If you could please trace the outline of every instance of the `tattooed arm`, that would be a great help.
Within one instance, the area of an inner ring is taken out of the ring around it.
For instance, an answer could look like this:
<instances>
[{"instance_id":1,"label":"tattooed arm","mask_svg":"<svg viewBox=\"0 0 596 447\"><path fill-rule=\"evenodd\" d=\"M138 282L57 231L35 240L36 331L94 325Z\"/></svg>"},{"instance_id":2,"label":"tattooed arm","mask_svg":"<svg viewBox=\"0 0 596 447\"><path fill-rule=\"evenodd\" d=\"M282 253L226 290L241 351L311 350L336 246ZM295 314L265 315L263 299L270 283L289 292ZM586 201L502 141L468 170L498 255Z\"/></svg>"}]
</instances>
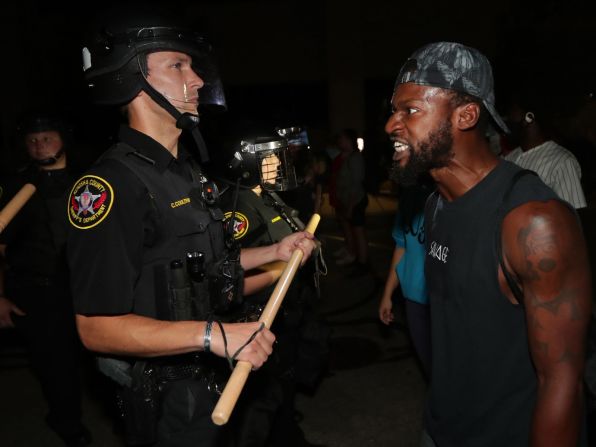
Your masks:
<instances>
[{"instance_id":1,"label":"tattooed arm","mask_svg":"<svg viewBox=\"0 0 596 447\"><path fill-rule=\"evenodd\" d=\"M533 416L530 445L543 447L550 446L564 447L577 445L582 417L582 380L584 364L586 336L591 304L591 281L586 246L578 219L565 205L557 201L543 202L530 202L515 209L505 217L502 234L505 258L520 282L523 290L530 352L536 369L538 384L538 394Z\"/></svg>"}]
</instances>

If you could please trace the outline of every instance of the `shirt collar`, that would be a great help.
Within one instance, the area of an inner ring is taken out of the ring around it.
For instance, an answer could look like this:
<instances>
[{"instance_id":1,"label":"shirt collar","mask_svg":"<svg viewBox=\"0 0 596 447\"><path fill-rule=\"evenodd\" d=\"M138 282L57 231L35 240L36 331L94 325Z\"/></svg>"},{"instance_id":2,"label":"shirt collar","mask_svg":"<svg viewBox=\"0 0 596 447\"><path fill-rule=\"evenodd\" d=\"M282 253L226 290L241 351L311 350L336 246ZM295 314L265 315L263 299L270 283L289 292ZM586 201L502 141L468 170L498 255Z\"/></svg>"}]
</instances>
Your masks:
<instances>
[{"instance_id":1,"label":"shirt collar","mask_svg":"<svg viewBox=\"0 0 596 447\"><path fill-rule=\"evenodd\" d=\"M178 157L177 159L162 145L147 135L128 126L121 126L118 137L119 141L129 145L145 156L154 161L157 169L161 172L165 171L173 163L190 161L191 155L179 142L178 149Z\"/></svg>"}]
</instances>

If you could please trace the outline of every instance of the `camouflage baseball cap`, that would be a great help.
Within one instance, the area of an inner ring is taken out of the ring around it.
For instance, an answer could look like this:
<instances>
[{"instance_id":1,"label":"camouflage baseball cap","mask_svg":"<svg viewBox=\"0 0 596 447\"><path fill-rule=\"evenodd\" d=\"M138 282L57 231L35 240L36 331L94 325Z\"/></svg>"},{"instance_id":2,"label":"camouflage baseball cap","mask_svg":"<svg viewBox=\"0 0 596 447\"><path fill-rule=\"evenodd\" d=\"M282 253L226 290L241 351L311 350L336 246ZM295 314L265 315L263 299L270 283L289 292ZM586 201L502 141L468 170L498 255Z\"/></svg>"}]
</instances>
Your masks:
<instances>
[{"instance_id":1,"label":"camouflage baseball cap","mask_svg":"<svg viewBox=\"0 0 596 447\"><path fill-rule=\"evenodd\" d=\"M438 42L429 44L415 51L402 67L396 81L395 88L401 84L411 82L419 85L430 86L453 90L474 96L480 99L496 123L504 132L509 133L509 129L497 112L495 106L494 83L491 65L487 58L475 48L468 47L458 43L448 42Z\"/></svg>"}]
</instances>

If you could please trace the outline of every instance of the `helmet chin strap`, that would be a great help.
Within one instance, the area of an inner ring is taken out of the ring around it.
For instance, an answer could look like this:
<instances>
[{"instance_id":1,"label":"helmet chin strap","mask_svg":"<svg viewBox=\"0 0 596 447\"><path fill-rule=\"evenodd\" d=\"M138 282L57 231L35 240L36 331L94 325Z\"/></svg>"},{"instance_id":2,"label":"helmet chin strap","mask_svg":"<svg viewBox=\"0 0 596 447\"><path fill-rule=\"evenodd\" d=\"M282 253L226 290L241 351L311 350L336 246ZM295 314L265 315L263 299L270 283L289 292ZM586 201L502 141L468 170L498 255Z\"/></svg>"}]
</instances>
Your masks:
<instances>
[{"instance_id":1,"label":"helmet chin strap","mask_svg":"<svg viewBox=\"0 0 596 447\"><path fill-rule=\"evenodd\" d=\"M52 156L45 159L39 160L34 160L34 163L38 165L39 166L49 166L53 165L62 157L64 153L64 149L60 149L57 153Z\"/></svg>"},{"instance_id":2,"label":"helmet chin strap","mask_svg":"<svg viewBox=\"0 0 596 447\"><path fill-rule=\"evenodd\" d=\"M199 116L188 112L182 113L171 104L167 99L148 83L149 82L142 76L143 89L155 102L167 111L176 119L176 127L180 129L190 131L199 151L200 161L203 163L209 160L208 152L203 138L198 128L199 120Z\"/></svg>"}]
</instances>

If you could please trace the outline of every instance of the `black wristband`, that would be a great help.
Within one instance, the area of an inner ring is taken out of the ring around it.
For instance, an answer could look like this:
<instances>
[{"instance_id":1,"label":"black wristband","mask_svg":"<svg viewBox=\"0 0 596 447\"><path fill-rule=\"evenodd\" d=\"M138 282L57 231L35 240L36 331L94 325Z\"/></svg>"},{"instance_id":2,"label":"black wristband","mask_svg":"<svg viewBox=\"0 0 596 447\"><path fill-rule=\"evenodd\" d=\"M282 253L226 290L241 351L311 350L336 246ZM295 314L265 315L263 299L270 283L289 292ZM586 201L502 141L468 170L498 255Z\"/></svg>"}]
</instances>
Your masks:
<instances>
[{"instance_id":1,"label":"black wristband","mask_svg":"<svg viewBox=\"0 0 596 447\"><path fill-rule=\"evenodd\" d=\"M206 324L203 342L203 348L204 352L209 353L211 352L210 348L211 342L211 337L212 327L213 321L209 319L206 323Z\"/></svg>"}]
</instances>

